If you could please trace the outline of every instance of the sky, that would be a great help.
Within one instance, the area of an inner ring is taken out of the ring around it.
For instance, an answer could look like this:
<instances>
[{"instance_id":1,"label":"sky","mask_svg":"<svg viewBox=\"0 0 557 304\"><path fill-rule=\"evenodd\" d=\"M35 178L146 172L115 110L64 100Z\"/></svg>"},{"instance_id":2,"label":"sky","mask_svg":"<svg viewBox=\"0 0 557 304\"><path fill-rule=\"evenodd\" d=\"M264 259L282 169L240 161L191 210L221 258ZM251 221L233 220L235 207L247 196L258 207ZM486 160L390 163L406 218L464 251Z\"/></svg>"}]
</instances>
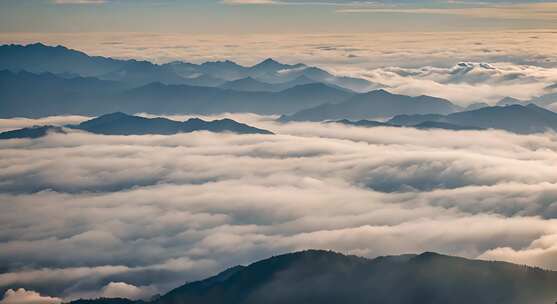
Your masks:
<instances>
[{"instance_id":1,"label":"sky","mask_svg":"<svg viewBox=\"0 0 557 304\"><path fill-rule=\"evenodd\" d=\"M406 31L440 31L557 28L557 4L545 1L429 1L395 0L390 1L292 0L86 0L0 0L0 31L5 32L150 32L210 34L267 33L354 33Z\"/></svg>"}]
</instances>

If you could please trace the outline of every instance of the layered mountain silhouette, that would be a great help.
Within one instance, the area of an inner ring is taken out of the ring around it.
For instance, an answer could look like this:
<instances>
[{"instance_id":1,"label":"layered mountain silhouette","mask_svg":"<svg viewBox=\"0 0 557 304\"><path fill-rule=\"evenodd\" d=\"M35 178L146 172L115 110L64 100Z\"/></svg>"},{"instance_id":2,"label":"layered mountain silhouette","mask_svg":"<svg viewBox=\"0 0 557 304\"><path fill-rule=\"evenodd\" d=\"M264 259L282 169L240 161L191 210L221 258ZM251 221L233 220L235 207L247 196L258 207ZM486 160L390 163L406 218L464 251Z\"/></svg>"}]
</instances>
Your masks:
<instances>
[{"instance_id":1,"label":"layered mountain silhouette","mask_svg":"<svg viewBox=\"0 0 557 304\"><path fill-rule=\"evenodd\" d=\"M289 116L285 116L281 118L284 121L320 121L344 119L355 120L390 117L402 114L422 114L429 113L446 114L454 112L460 109L447 100L429 96L421 96L415 97L393 94L383 90L376 90L368 93L355 95L344 102L333 104L325 104L303 110Z\"/></svg>"},{"instance_id":2,"label":"layered mountain silhouette","mask_svg":"<svg viewBox=\"0 0 557 304\"><path fill-rule=\"evenodd\" d=\"M111 135L145 135L149 134L168 135L198 131L223 132L227 132L241 134L274 134L266 130L260 129L228 119L224 119L211 121L207 121L197 118L192 118L184 122L176 121L164 118L148 118L130 115L120 112L116 112L98 117L81 123L77 125L67 125L65 128L85 131L96 134ZM65 129L57 126L36 126L38 127L27 128L0 133L0 139L27 138L36 138L44 136L50 133L65 133Z\"/></svg>"},{"instance_id":3,"label":"layered mountain silhouette","mask_svg":"<svg viewBox=\"0 0 557 304\"><path fill-rule=\"evenodd\" d=\"M463 126L442 122L434 121L430 121L418 122L415 124L402 125L386 122L382 122L370 120L366 120L352 121L344 119L345 120L333 121L332 122L348 125L362 127L412 127L418 129L441 129L458 131L459 130L482 130L482 128L470 126Z\"/></svg>"},{"instance_id":4,"label":"layered mountain silhouette","mask_svg":"<svg viewBox=\"0 0 557 304\"><path fill-rule=\"evenodd\" d=\"M486 107L471 111L459 112L447 115L435 115L431 114L423 115L402 115L396 116L387 122L390 124L404 126L418 126L427 123L448 124L467 128L472 127L484 129L501 129L516 133L525 134L543 132L550 130L557 130L557 113L544 109L533 104L529 104L525 106L516 104L505 106Z\"/></svg>"},{"instance_id":5,"label":"layered mountain silhouette","mask_svg":"<svg viewBox=\"0 0 557 304\"><path fill-rule=\"evenodd\" d=\"M518 105L523 105L534 104L542 108L546 108L552 105L557 104L557 93L551 93L535 97L528 100L522 100L511 97L506 97L497 102L495 106Z\"/></svg>"},{"instance_id":6,"label":"layered mountain silhouette","mask_svg":"<svg viewBox=\"0 0 557 304\"><path fill-rule=\"evenodd\" d=\"M272 91L283 89L291 87L286 83L293 82L302 76L308 78L315 82L321 82L333 86L337 86L356 91L366 91L377 85L366 80L349 77L338 77L316 67L310 67L303 64L284 64L270 58L249 67L243 66L231 61L218 61L199 64L178 61L159 65L147 61L129 60L122 60L90 55L61 46L52 47L39 43L27 45L0 45L0 70L25 71L36 73L50 73L64 75L72 75L84 77L94 77L104 80L118 81L129 86L140 86L155 82L166 84L178 84L216 87L230 81L234 81L250 77L260 82L278 85L268 87Z\"/></svg>"},{"instance_id":7,"label":"layered mountain silhouette","mask_svg":"<svg viewBox=\"0 0 557 304\"><path fill-rule=\"evenodd\" d=\"M276 304L305 303L336 304L340 303L363 304L375 303L388 304L490 304L497 303L518 304L528 303L533 304L554 303L557 298L557 273L529 267L500 262L480 261L442 255L428 252L418 255L389 256L372 259L344 255L328 251L310 250L277 256L245 266L237 266L205 280L189 283L175 289L148 303L157 304L248 304L263 303ZM73 302L77 304L114 304L128 302L100 299L86 302Z\"/></svg>"},{"instance_id":8,"label":"layered mountain silhouette","mask_svg":"<svg viewBox=\"0 0 557 304\"><path fill-rule=\"evenodd\" d=\"M173 114L177 113L210 114L229 112L251 112L263 114L277 114L292 113L308 107L312 107L324 103L336 103L345 100L355 94L344 90L331 87L321 83L312 83L299 85L277 92L247 92L220 88L183 85L167 85L159 82L133 88L119 82L80 77L68 79L50 73L34 74L27 72L0 71L0 117L12 117L17 116L34 117L69 114L98 115L119 111L132 113L145 112L156 114Z\"/></svg>"},{"instance_id":9,"label":"layered mountain silhouette","mask_svg":"<svg viewBox=\"0 0 557 304\"><path fill-rule=\"evenodd\" d=\"M29 138L33 139L45 136L50 133L65 133L64 128L57 126L52 126L35 126L27 128L12 130L0 133L0 140L7 139L25 138Z\"/></svg>"},{"instance_id":10,"label":"layered mountain silhouette","mask_svg":"<svg viewBox=\"0 0 557 304\"><path fill-rule=\"evenodd\" d=\"M218 87L239 91L256 92L277 92L288 89L298 86L303 85L319 83L303 75L293 80L281 83L274 83L276 84L262 82L255 79L251 77L248 77L237 80L226 82Z\"/></svg>"}]
</instances>

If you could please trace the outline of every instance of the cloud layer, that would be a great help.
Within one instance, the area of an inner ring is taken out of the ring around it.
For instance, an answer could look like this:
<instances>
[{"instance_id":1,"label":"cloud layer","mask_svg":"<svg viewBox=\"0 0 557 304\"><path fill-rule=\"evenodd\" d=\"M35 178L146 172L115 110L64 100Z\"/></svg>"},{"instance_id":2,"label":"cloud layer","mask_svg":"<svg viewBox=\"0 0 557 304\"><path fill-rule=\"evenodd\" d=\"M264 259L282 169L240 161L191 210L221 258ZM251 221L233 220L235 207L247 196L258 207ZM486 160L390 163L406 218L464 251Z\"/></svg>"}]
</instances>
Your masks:
<instances>
[{"instance_id":1,"label":"cloud layer","mask_svg":"<svg viewBox=\"0 0 557 304\"><path fill-rule=\"evenodd\" d=\"M382 85L394 92L413 95L427 94L450 99L462 105L478 102L493 103L506 96L525 99L548 93L546 87L557 83L557 64L553 48L547 47L557 43L557 34L553 31L519 31L511 32L412 33L411 37L405 33L342 34L318 35L257 35L235 36L232 42L229 36L165 34L0 34L0 43L27 43L39 41L52 45L61 44L84 51L90 54L126 58L145 59L160 62L179 60L198 62L231 59L247 66L269 57L288 63L300 62L325 68L334 74L361 77Z\"/></svg>"},{"instance_id":2,"label":"cloud layer","mask_svg":"<svg viewBox=\"0 0 557 304\"><path fill-rule=\"evenodd\" d=\"M399 128L362 128L312 123L277 124L271 118L238 114L235 119L274 131L274 136L197 133L168 136L99 136L80 133L56 134L37 140L13 140L0 142L0 290L23 288L65 299L114 295L136 298L145 298L237 264L246 263L275 254L308 248L323 248L372 257L376 256L429 250L475 258L498 259L556 269L557 220L557 135L551 133L524 136L498 131L429 131ZM76 117L56 117L56 121L75 121Z\"/></svg>"}]
</instances>

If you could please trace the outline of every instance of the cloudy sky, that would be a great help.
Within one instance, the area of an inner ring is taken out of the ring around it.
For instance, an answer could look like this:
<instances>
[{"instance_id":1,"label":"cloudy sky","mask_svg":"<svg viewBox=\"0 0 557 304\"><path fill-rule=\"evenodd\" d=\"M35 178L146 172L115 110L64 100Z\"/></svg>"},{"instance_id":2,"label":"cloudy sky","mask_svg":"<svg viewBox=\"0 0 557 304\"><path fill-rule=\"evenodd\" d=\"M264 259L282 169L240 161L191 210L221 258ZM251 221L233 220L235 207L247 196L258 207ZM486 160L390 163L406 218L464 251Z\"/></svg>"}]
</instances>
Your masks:
<instances>
[{"instance_id":1,"label":"cloudy sky","mask_svg":"<svg viewBox=\"0 0 557 304\"><path fill-rule=\"evenodd\" d=\"M513 0L509 1L490 0L486 1L433 1L395 0L390 1L292 0L22 0L2 0L0 14L0 32L164 32L217 34L246 33L318 33L398 31L434 31L555 28L557 24L557 4L546 1Z\"/></svg>"}]
</instances>

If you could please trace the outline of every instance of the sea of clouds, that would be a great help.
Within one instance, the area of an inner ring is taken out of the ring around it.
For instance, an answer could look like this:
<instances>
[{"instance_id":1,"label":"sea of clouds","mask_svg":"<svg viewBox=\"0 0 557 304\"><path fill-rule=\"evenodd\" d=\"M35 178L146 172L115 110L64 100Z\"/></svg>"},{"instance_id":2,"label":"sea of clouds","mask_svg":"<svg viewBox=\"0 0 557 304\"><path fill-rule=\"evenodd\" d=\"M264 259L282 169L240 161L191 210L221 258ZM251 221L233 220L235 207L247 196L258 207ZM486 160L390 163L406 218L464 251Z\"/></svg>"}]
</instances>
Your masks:
<instances>
[{"instance_id":1,"label":"sea of clouds","mask_svg":"<svg viewBox=\"0 0 557 304\"><path fill-rule=\"evenodd\" d=\"M0 292L6 293L2 304L31 303L53 303L82 297L119 296L138 299L165 292L188 281L204 278L231 266L248 263L276 254L311 248L329 249L368 257L429 251L474 258L502 260L557 270L557 134L518 135L500 131L471 131L419 130L408 128L361 128L336 124L302 123L278 124L273 118L246 114L226 115L252 125L273 131L277 135L241 135L200 132L170 136L103 136L77 132L54 134L36 140L22 139L0 141ZM75 123L87 117L72 117L0 120L2 130L44 123Z\"/></svg>"},{"instance_id":2,"label":"sea of clouds","mask_svg":"<svg viewBox=\"0 0 557 304\"><path fill-rule=\"evenodd\" d=\"M286 63L302 63L323 68L334 74L364 78L374 83L368 89L385 88L392 92L416 96L422 94L445 98L463 106L478 102L494 103L507 96L525 100L552 92L548 87L557 84L557 60L552 45L557 45L557 32L549 30L536 30L506 31L405 33L400 32L357 34L343 34L235 35L233 39L228 35L156 34L152 33L28 34L0 33L0 43L15 43L22 44L41 42L51 45L59 44L95 55L123 58L141 59L162 63L178 60L197 63L227 59L249 66L270 57Z\"/></svg>"}]
</instances>

